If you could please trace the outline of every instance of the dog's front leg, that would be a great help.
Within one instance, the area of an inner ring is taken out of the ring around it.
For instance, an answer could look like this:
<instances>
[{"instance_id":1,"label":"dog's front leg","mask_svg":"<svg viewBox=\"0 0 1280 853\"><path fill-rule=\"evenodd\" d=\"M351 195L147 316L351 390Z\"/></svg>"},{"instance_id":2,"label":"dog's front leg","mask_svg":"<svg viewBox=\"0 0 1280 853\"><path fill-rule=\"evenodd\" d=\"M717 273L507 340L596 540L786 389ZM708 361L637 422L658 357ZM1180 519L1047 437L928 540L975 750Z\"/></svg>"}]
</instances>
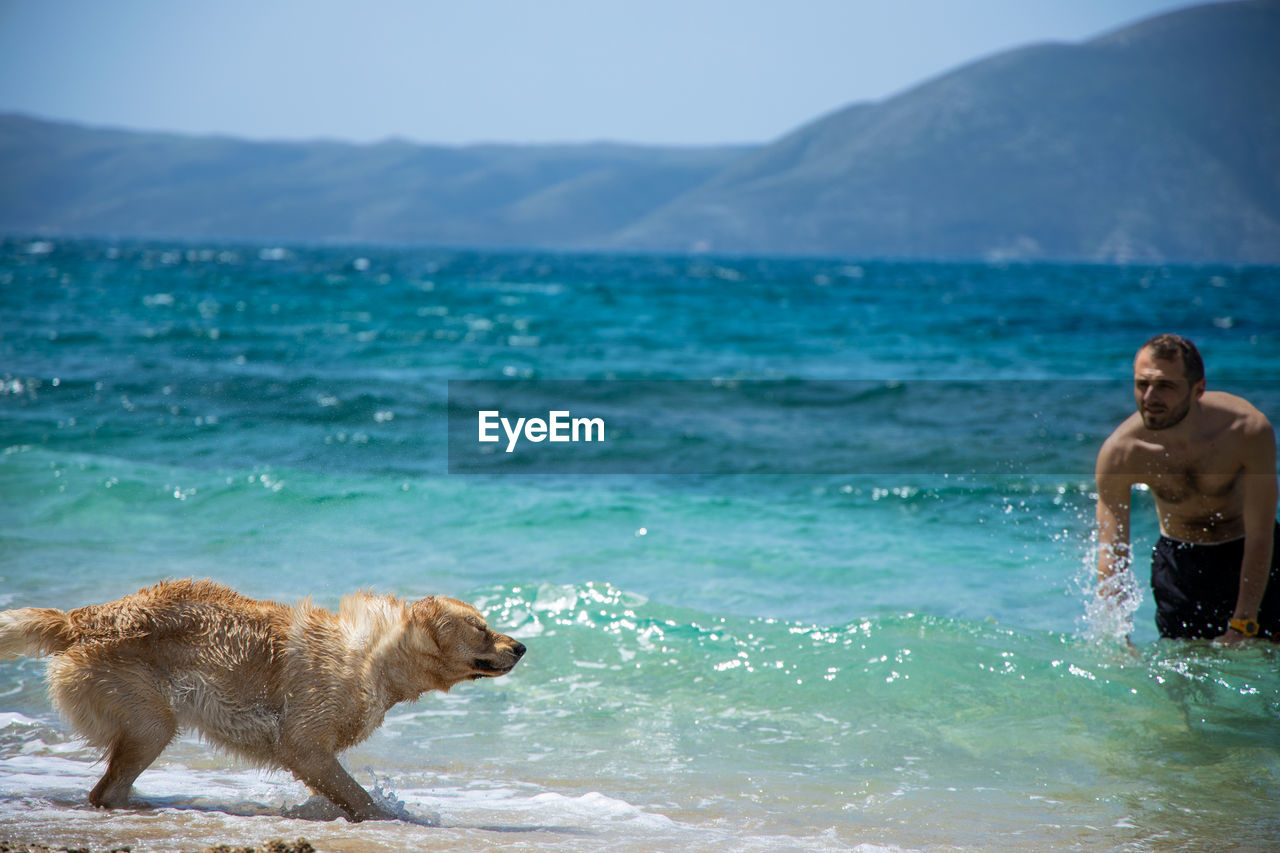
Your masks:
<instances>
[{"instance_id":1,"label":"dog's front leg","mask_svg":"<svg viewBox=\"0 0 1280 853\"><path fill-rule=\"evenodd\" d=\"M377 805L369 794L351 777L334 756L316 755L295 763L288 768L302 781L315 792L325 797L341 809L352 822L382 819L396 819L394 815Z\"/></svg>"}]
</instances>

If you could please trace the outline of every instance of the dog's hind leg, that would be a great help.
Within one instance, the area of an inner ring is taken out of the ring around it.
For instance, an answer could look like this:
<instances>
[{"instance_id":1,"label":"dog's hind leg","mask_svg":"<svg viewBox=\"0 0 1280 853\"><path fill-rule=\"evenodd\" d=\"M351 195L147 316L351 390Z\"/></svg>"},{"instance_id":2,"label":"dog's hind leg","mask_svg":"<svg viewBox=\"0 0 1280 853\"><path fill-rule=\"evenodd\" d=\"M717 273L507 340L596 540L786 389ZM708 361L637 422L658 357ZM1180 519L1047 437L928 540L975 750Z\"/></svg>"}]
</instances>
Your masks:
<instances>
[{"instance_id":1,"label":"dog's hind leg","mask_svg":"<svg viewBox=\"0 0 1280 853\"><path fill-rule=\"evenodd\" d=\"M315 792L321 794L342 810L352 822L374 819L395 819L393 815L377 805L370 795L347 772L334 756L308 756L305 760L289 763L288 767L297 777Z\"/></svg>"},{"instance_id":2,"label":"dog's hind leg","mask_svg":"<svg viewBox=\"0 0 1280 853\"><path fill-rule=\"evenodd\" d=\"M126 805L134 781L162 752L177 732L177 724L170 712L164 715L158 714L151 719L131 718L127 730L121 732L109 748L107 754L108 766L104 775L90 793L89 800L93 806L107 808L120 808Z\"/></svg>"},{"instance_id":3,"label":"dog's hind leg","mask_svg":"<svg viewBox=\"0 0 1280 853\"><path fill-rule=\"evenodd\" d=\"M56 704L77 732L91 744L103 748L108 764L106 772L90 794L91 805L116 809L126 805L131 786L141 772L152 763L175 736L178 726L172 707L154 674L149 668L99 656L96 660L91 651L74 650L56 657L49 667L50 693Z\"/></svg>"}]
</instances>

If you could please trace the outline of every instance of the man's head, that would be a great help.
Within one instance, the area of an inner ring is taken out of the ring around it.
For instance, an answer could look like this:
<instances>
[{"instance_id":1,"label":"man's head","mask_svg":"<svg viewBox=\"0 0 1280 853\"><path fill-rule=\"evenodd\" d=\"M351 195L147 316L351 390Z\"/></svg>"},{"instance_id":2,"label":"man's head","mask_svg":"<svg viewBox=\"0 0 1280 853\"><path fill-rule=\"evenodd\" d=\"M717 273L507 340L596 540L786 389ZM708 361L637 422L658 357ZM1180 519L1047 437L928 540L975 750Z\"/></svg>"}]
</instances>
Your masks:
<instances>
[{"instance_id":1,"label":"man's head","mask_svg":"<svg viewBox=\"0 0 1280 853\"><path fill-rule=\"evenodd\" d=\"M1205 390L1203 361L1195 345L1189 340L1173 334L1161 334L1146 342L1138 352L1134 364L1134 383L1135 401L1145 427L1152 430L1168 429L1181 422Z\"/></svg>"}]
</instances>

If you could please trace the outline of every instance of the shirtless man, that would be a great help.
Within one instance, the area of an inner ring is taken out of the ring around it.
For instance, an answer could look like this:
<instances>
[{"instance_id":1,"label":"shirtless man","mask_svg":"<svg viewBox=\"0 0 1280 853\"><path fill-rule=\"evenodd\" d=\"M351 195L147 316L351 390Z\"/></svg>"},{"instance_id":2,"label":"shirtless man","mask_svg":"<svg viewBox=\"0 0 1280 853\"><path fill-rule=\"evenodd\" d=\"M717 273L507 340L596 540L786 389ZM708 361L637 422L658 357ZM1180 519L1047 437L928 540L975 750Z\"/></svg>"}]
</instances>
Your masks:
<instances>
[{"instance_id":1,"label":"shirtless man","mask_svg":"<svg viewBox=\"0 0 1280 853\"><path fill-rule=\"evenodd\" d=\"M1203 362L1193 343L1175 335L1160 335L1143 345L1134 361L1134 391L1138 411L1122 423L1102 445L1096 465L1099 595L1117 596L1121 578L1129 568L1131 488L1144 483L1153 492L1162 535L1152 557L1152 585L1157 608L1156 622L1162 637L1208 638L1235 644L1246 637L1261 636L1280 641L1280 526L1276 520L1277 496L1275 433L1266 417L1247 401L1234 395L1205 390Z\"/></svg>"}]
</instances>

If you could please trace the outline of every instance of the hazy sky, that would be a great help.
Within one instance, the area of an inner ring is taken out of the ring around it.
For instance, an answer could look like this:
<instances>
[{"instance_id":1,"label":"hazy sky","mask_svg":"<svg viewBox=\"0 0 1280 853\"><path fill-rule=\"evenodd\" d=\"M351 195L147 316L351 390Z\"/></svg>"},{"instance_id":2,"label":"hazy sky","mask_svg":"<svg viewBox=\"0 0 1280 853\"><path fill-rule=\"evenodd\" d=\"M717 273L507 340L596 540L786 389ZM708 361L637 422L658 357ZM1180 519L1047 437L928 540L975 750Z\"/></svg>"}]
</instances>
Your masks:
<instances>
[{"instance_id":1,"label":"hazy sky","mask_svg":"<svg viewBox=\"0 0 1280 853\"><path fill-rule=\"evenodd\" d=\"M880 99L992 52L1037 41L1078 41L1166 10L1194 5L1186 0L616 0L365 0L0 0L0 110L99 125L273 139L331 138L366 142L393 137L436 143L594 141L691 144L765 142L851 102Z\"/></svg>"}]
</instances>

